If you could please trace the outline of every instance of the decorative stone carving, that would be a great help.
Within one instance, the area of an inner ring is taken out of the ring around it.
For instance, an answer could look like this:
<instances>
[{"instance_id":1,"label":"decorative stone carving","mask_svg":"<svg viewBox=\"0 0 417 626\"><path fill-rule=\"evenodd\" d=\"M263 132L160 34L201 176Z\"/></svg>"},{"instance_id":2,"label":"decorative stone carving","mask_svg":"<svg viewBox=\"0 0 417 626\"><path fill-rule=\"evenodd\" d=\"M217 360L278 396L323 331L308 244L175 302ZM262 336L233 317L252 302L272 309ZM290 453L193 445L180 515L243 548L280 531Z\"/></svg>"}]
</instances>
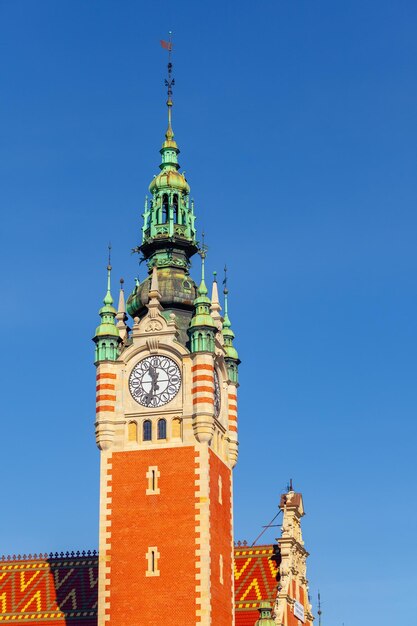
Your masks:
<instances>
[{"instance_id":1,"label":"decorative stone carving","mask_svg":"<svg viewBox=\"0 0 417 626\"><path fill-rule=\"evenodd\" d=\"M149 321L144 328L145 332L156 332L162 330L162 323L158 320L153 319Z\"/></svg>"},{"instance_id":2,"label":"decorative stone carving","mask_svg":"<svg viewBox=\"0 0 417 626\"><path fill-rule=\"evenodd\" d=\"M157 338L153 337L149 337L146 341L147 347L150 353L153 354L158 352L159 341Z\"/></svg>"}]
</instances>

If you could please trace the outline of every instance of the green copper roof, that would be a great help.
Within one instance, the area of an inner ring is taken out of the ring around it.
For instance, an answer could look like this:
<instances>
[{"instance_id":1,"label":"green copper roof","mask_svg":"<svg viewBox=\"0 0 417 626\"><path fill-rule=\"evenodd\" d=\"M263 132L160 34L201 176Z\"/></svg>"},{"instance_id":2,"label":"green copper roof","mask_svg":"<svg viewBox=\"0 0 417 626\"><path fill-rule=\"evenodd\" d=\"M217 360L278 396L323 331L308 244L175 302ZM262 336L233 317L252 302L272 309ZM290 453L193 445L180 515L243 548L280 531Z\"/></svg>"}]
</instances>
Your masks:
<instances>
[{"instance_id":1,"label":"green copper roof","mask_svg":"<svg viewBox=\"0 0 417 626\"><path fill-rule=\"evenodd\" d=\"M224 339L224 349L227 357L236 361L239 361L238 353L234 347L233 342L235 335L231 327L230 319L228 313L228 290L225 286L224 293L224 318L222 332Z\"/></svg>"},{"instance_id":2,"label":"green copper roof","mask_svg":"<svg viewBox=\"0 0 417 626\"><path fill-rule=\"evenodd\" d=\"M196 310L195 315L192 317L189 328L192 329L198 327L206 327L215 329L216 327L213 319L210 314L206 310L206 303L202 306L196 303ZM195 302L197 303L197 299Z\"/></svg>"},{"instance_id":3,"label":"green copper roof","mask_svg":"<svg viewBox=\"0 0 417 626\"><path fill-rule=\"evenodd\" d=\"M96 337L109 336L119 337L119 332L115 325L115 319L117 312L113 306L113 299L111 293L111 266L108 264L107 271L107 291L103 301L104 305L99 312L102 321L98 327L97 327L95 335Z\"/></svg>"},{"instance_id":4,"label":"green copper roof","mask_svg":"<svg viewBox=\"0 0 417 626\"><path fill-rule=\"evenodd\" d=\"M169 93L167 102L168 112L168 128L160 151L161 157L160 172L153 179L149 187L152 197L150 201L145 200L145 210L143 214L142 243L138 249L149 262L149 267L156 263L161 268L167 261L167 251L175 249L179 256L184 256L182 260L177 258L177 262L182 262L188 271L189 265L189 259L197 250L194 209L193 202L189 200L190 188L184 174L179 171L178 155L180 151L174 138L172 127L172 99Z\"/></svg>"},{"instance_id":5,"label":"green copper roof","mask_svg":"<svg viewBox=\"0 0 417 626\"><path fill-rule=\"evenodd\" d=\"M211 304L209 298L207 297L208 291L207 287L205 283L205 261L207 249L204 242L204 232L202 235L203 239L202 246L200 253L201 259L201 280L200 284L198 288L198 297L203 298Z\"/></svg>"},{"instance_id":6,"label":"green copper roof","mask_svg":"<svg viewBox=\"0 0 417 626\"><path fill-rule=\"evenodd\" d=\"M188 333L190 338L191 348L191 352L214 352L215 348L215 336L217 332L217 327L215 321L210 313L211 301L207 294L208 292L205 282L204 273L206 249L204 243L200 252L202 262L201 277L201 281L197 291L197 296L194 302L195 310L188 329Z\"/></svg>"},{"instance_id":7,"label":"green copper roof","mask_svg":"<svg viewBox=\"0 0 417 626\"><path fill-rule=\"evenodd\" d=\"M255 622L255 626L275 626L275 621L272 617L272 607L270 603L266 601L261 601L258 610L260 615L258 620Z\"/></svg>"},{"instance_id":8,"label":"green copper roof","mask_svg":"<svg viewBox=\"0 0 417 626\"><path fill-rule=\"evenodd\" d=\"M197 297L194 302L195 312L190 323L190 328L201 327L206 327L216 329L216 324L210 312L211 301L207 294L209 293L205 281L205 262L206 250L204 244L200 253L201 257L201 281L197 291Z\"/></svg>"}]
</instances>

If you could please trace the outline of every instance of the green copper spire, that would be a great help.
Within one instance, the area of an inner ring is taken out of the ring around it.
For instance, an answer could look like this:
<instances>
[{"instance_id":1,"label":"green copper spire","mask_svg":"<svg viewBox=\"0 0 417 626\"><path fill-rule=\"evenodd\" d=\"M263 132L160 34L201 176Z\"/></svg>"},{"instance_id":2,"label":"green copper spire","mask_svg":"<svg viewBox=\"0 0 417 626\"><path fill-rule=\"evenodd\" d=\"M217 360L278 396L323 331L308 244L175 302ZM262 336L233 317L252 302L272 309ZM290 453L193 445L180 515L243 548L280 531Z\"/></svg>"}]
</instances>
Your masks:
<instances>
[{"instance_id":1,"label":"green copper spire","mask_svg":"<svg viewBox=\"0 0 417 626\"><path fill-rule=\"evenodd\" d=\"M119 335L119 331L115 324L115 320L117 312L113 305L113 299L111 293L111 272L112 268L110 262L110 250L111 246L109 246L109 260L107 268L107 290L103 302L104 306L100 309L99 314L101 318L101 323L96 329L95 335L93 339L96 345L95 356L95 362L106 360L116 360L117 356L117 348L121 340Z\"/></svg>"},{"instance_id":2,"label":"green copper spire","mask_svg":"<svg viewBox=\"0 0 417 626\"><path fill-rule=\"evenodd\" d=\"M142 241L135 249L147 263L148 275L129 295L126 305L127 311L132 318L146 315L152 269L157 267L161 298L160 302L168 316L170 312L175 313L179 327L180 341L185 345L188 341L187 329L194 310L194 303L197 293L197 288L189 273L192 257L198 250L196 235L194 205L190 197L190 189L184 172L180 172L180 167L178 161L179 149L175 140L172 124L173 96L172 88L174 84L171 59L169 57L168 68L168 77L165 83L168 89L166 104L168 124L160 152L161 156L160 171L153 179L149 187L151 198L146 198L143 214Z\"/></svg>"},{"instance_id":3,"label":"green copper spire","mask_svg":"<svg viewBox=\"0 0 417 626\"><path fill-rule=\"evenodd\" d=\"M109 263L107 267L107 291L104 300L103 299L104 304L109 306L113 305L113 299L111 293L111 272L112 268L110 264L110 257L109 259Z\"/></svg>"},{"instance_id":4,"label":"green copper spire","mask_svg":"<svg viewBox=\"0 0 417 626\"><path fill-rule=\"evenodd\" d=\"M168 79L165 80L165 84L167 88L167 96L168 118L168 126L166 136L167 141L173 140L174 134L172 128L172 108L173 104L172 99L172 88L175 83L175 79L172 76L172 51L173 47L172 40L172 33L170 30L169 35L169 42L167 42L168 56Z\"/></svg>"},{"instance_id":5,"label":"green copper spire","mask_svg":"<svg viewBox=\"0 0 417 626\"><path fill-rule=\"evenodd\" d=\"M275 626L275 621L272 617L272 608L270 603L266 601L261 601L258 608L259 614L259 619L255 622L255 626Z\"/></svg>"},{"instance_id":6,"label":"green copper spire","mask_svg":"<svg viewBox=\"0 0 417 626\"><path fill-rule=\"evenodd\" d=\"M198 296L207 296L208 290L205 283L205 260L207 252L207 248L204 242L204 238L205 236L203 231L202 236L202 246L200 251L201 261L201 280L200 284L198 288Z\"/></svg>"},{"instance_id":7,"label":"green copper spire","mask_svg":"<svg viewBox=\"0 0 417 626\"><path fill-rule=\"evenodd\" d=\"M227 363L229 376L231 381L237 383L238 381L238 366L240 362L237 352L233 345L233 342L235 335L231 327L230 319L228 313L228 299L227 276L227 267L225 266L224 270L225 274L224 283L224 315L222 333L224 340L224 349L226 354L225 359Z\"/></svg>"},{"instance_id":8,"label":"green copper spire","mask_svg":"<svg viewBox=\"0 0 417 626\"><path fill-rule=\"evenodd\" d=\"M201 352L205 351L214 352L215 343L214 338L217 331L215 322L210 312L211 302L205 282L205 261L207 249L204 243L204 232L203 234L203 241L201 249L199 253L201 257L201 281L197 291L197 297L194 301L194 305L195 309L194 314L191 320L188 332L191 340L191 352Z\"/></svg>"},{"instance_id":9,"label":"green copper spire","mask_svg":"<svg viewBox=\"0 0 417 626\"><path fill-rule=\"evenodd\" d=\"M160 152L161 156L160 173L154 177L149 187L152 197L149 204L146 198L143 216L144 220L142 231L142 243L139 249L145 258L151 260L150 266L156 261L159 267L169 264L165 250L160 249L166 247L172 250L175 243L182 252L182 260L184 267L189 267L189 257L197 251L193 209L189 198L190 188L184 174L179 172L178 155L180 151L175 140L172 125L173 92L172 88L175 82L172 76L172 63L169 57L168 68L168 77L165 82L167 89L167 100L168 126ZM180 257L176 256L174 266L178 266Z\"/></svg>"}]
</instances>

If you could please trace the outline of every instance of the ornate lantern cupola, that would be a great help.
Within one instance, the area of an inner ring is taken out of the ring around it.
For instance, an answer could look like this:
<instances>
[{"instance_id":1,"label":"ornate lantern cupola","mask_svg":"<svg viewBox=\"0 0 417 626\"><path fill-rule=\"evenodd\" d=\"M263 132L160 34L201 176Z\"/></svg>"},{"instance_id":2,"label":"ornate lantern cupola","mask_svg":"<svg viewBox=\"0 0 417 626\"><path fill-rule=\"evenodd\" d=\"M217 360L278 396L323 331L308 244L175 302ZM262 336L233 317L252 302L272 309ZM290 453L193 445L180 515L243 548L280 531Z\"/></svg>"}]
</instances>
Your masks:
<instances>
[{"instance_id":1,"label":"ornate lantern cupola","mask_svg":"<svg viewBox=\"0 0 417 626\"><path fill-rule=\"evenodd\" d=\"M127 311L133 318L142 317L146 312L153 266L157 268L162 304L167 314L175 311L180 331L180 340L184 343L187 339L186 330L193 312L193 304L197 294L197 287L189 275L190 259L198 250L195 225L194 204L190 199L190 188L184 174L179 171L178 155L180 151L174 138L172 123L173 91L172 64L170 59L168 63L167 94L168 126L160 152L161 156L160 173L154 177L149 187L151 199L146 198L143 216L142 243L135 250L141 254L143 259L147 261L149 275L141 284L136 286L127 301Z\"/></svg>"},{"instance_id":2,"label":"ornate lantern cupola","mask_svg":"<svg viewBox=\"0 0 417 626\"><path fill-rule=\"evenodd\" d=\"M168 126L160 152L162 159L160 166L160 172L151 182L149 188L152 198L149 205L145 202L144 224L142 230L142 240L141 251L146 258L152 258L155 251L155 244L159 242L159 248L163 247L167 239L174 239L179 247L191 256L196 250L196 234L194 224L195 219L193 205L189 198L190 188L183 173L179 173L178 155L180 151L174 138L172 127L172 89L173 79L169 78L167 82L169 86L167 103L168 111ZM170 75L173 65L169 63L168 70Z\"/></svg>"},{"instance_id":3,"label":"ornate lantern cupola","mask_svg":"<svg viewBox=\"0 0 417 626\"><path fill-rule=\"evenodd\" d=\"M199 253L201 257L202 269L202 276L200 285L198 288L198 295L194 302L195 311L190 323L188 331L191 343L191 352L214 352L215 344L215 336L217 332L216 323L210 312L211 302L208 296L208 291L205 282L205 260L207 249L204 243L204 232L203 234L203 242L202 247Z\"/></svg>"},{"instance_id":4,"label":"ornate lantern cupola","mask_svg":"<svg viewBox=\"0 0 417 626\"><path fill-rule=\"evenodd\" d=\"M103 301L104 306L100 309L99 314L101 318L101 323L96 329L95 335L93 339L96 345L95 354L95 363L108 360L115 361L118 355L118 348L121 341L118 329L115 324L115 320L117 312L113 305L113 299L111 293L111 277L110 252L109 253L109 262L107 268L107 291Z\"/></svg>"},{"instance_id":5,"label":"ornate lantern cupola","mask_svg":"<svg viewBox=\"0 0 417 626\"><path fill-rule=\"evenodd\" d=\"M275 621L272 617L272 607L270 603L266 601L261 601L258 608L259 614L259 619L255 622L255 626L275 626Z\"/></svg>"},{"instance_id":6,"label":"ornate lantern cupola","mask_svg":"<svg viewBox=\"0 0 417 626\"><path fill-rule=\"evenodd\" d=\"M234 347L233 342L235 335L231 327L231 323L228 314L228 299L227 276L227 269L225 266L224 292L224 314L222 334L224 339L224 349L226 354L225 359L228 369L228 374L231 381L237 384L238 382L238 366L240 362L237 351Z\"/></svg>"}]
</instances>

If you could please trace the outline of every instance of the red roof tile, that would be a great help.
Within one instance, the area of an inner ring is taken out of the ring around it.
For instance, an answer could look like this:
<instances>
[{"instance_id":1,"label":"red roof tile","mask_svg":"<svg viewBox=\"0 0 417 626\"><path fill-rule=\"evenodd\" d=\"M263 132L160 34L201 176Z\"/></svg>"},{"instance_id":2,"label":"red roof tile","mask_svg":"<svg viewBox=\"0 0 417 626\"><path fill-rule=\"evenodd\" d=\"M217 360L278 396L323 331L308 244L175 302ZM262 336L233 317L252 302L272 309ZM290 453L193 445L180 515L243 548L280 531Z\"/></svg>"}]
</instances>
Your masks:
<instances>
[{"instance_id":1,"label":"red roof tile","mask_svg":"<svg viewBox=\"0 0 417 626\"><path fill-rule=\"evenodd\" d=\"M17 620L31 625L41 624L53 626L97 626L98 576L98 556L70 556L65 557L38 558L7 560L0 561L0 624ZM258 616L257 608L260 600L268 600L274 603L277 584L275 578L277 571L275 562L270 560L273 553L273 546L235 547L235 564L236 626L253 626Z\"/></svg>"},{"instance_id":2,"label":"red roof tile","mask_svg":"<svg viewBox=\"0 0 417 626\"><path fill-rule=\"evenodd\" d=\"M47 624L51 626L63 626L69 623L79 626L92 626L97 623L97 604L98 557L53 558L39 558L27 560L0 561L0 623L8 622L18 616L19 621L34 624Z\"/></svg>"},{"instance_id":3,"label":"red roof tile","mask_svg":"<svg viewBox=\"0 0 417 626\"><path fill-rule=\"evenodd\" d=\"M235 585L235 626L254 626L255 622L259 616L257 609L261 600L266 600L274 603L277 591L277 583L276 579L277 569L276 562L270 559L274 553L273 546L267 544L266 546L244 547L235 548L235 569L234 573Z\"/></svg>"}]
</instances>

